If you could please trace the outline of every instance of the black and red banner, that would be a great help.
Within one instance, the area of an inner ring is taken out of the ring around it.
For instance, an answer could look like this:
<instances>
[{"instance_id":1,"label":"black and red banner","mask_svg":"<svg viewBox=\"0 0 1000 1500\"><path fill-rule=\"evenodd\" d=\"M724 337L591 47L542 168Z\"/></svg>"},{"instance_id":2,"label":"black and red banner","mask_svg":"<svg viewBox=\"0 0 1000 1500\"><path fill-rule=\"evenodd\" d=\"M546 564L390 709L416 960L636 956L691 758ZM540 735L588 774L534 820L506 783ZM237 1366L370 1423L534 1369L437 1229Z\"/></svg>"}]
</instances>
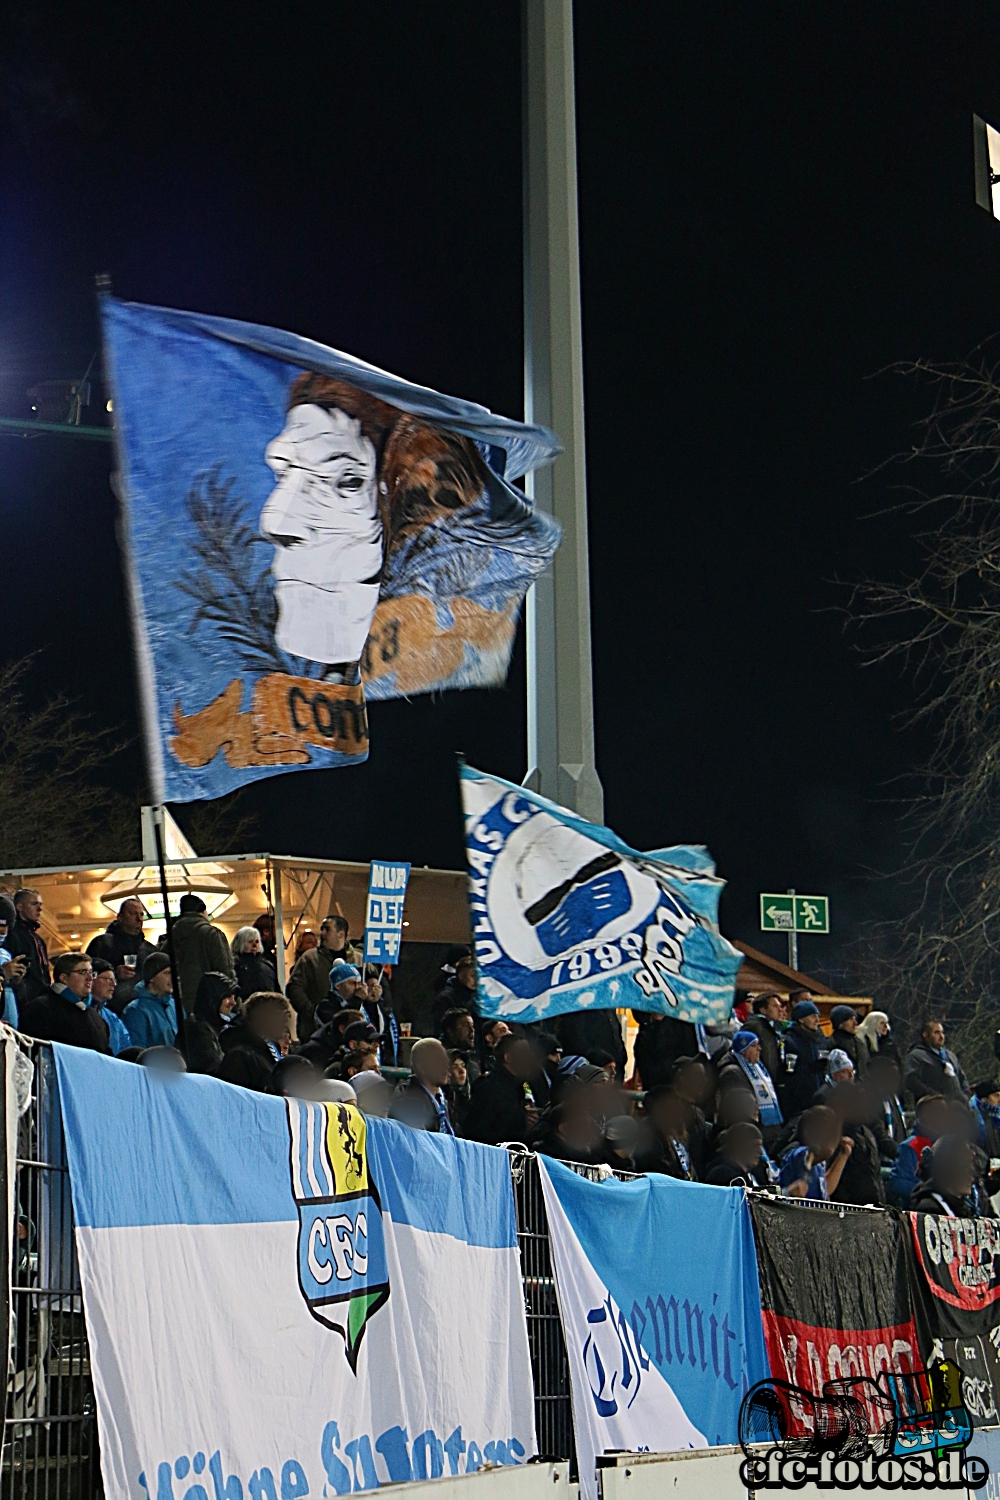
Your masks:
<instances>
[{"instance_id":1,"label":"black and red banner","mask_svg":"<svg viewBox=\"0 0 1000 1500\"><path fill-rule=\"evenodd\" d=\"M840 1214L753 1196L751 1207L757 1250L765 1341L773 1377L819 1394L827 1382L867 1377L874 1380L883 1371L903 1373L923 1368L909 1287L903 1227L895 1214L868 1212Z\"/></svg>"},{"instance_id":2,"label":"black and red banner","mask_svg":"<svg viewBox=\"0 0 1000 1500\"><path fill-rule=\"evenodd\" d=\"M979 1335L1000 1323L1000 1221L988 1218L971 1220L939 1215L908 1213L912 1250L919 1273L917 1281L925 1290L926 1309L931 1335L942 1339Z\"/></svg>"}]
</instances>

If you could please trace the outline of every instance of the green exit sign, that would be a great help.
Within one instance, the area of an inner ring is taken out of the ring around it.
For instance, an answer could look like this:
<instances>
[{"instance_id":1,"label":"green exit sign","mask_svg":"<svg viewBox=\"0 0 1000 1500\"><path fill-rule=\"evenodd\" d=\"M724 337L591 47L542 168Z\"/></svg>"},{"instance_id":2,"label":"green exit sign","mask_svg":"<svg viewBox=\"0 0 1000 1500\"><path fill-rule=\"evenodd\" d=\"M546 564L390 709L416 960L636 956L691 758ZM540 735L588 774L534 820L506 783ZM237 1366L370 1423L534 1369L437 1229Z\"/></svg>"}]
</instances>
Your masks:
<instances>
[{"instance_id":1,"label":"green exit sign","mask_svg":"<svg viewBox=\"0 0 1000 1500\"><path fill-rule=\"evenodd\" d=\"M760 897L760 925L762 931L780 931L807 934L825 934L829 932L829 899L825 896L774 894L762 893Z\"/></svg>"}]
</instances>

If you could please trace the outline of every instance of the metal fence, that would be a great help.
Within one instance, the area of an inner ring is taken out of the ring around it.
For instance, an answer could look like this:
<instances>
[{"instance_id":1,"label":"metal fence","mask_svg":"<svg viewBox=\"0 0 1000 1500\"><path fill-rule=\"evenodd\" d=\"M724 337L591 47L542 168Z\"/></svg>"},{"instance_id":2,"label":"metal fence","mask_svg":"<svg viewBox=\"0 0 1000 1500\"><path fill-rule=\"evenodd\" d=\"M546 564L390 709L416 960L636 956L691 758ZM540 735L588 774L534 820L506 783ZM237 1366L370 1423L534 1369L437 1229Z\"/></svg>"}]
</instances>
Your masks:
<instances>
[{"instance_id":1,"label":"metal fence","mask_svg":"<svg viewBox=\"0 0 1000 1500\"><path fill-rule=\"evenodd\" d=\"M73 1241L70 1190L51 1049L39 1043L29 1053L34 1066L30 1100L17 1126L15 1197L15 1236L11 1261L11 1336L2 1456L2 1500L95 1500L101 1493L96 1421L78 1269Z\"/></svg>"}]
</instances>

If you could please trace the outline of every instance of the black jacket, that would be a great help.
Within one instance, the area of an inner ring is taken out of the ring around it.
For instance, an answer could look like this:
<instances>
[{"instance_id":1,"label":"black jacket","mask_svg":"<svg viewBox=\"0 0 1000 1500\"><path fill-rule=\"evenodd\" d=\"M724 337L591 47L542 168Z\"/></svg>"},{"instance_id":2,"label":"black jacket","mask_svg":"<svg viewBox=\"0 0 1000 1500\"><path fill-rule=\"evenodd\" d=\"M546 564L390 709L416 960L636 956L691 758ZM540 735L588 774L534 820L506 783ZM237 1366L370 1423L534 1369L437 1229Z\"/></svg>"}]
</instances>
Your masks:
<instances>
[{"instance_id":1,"label":"black jacket","mask_svg":"<svg viewBox=\"0 0 1000 1500\"><path fill-rule=\"evenodd\" d=\"M504 1141L518 1141L526 1144L529 1129L523 1082L513 1077L506 1067L500 1066L482 1076L472 1087L469 1108L464 1122L463 1133L467 1138L494 1145Z\"/></svg>"},{"instance_id":2,"label":"black jacket","mask_svg":"<svg viewBox=\"0 0 1000 1500\"><path fill-rule=\"evenodd\" d=\"M699 1051L696 1028L693 1024L638 1011L632 1012L640 1027L635 1044L635 1062L645 1091L668 1081L671 1065L678 1057L696 1057Z\"/></svg>"},{"instance_id":3,"label":"black jacket","mask_svg":"<svg viewBox=\"0 0 1000 1500\"><path fill-rule=\"evenodd\" d=\"M244 1001L256 992L278 992L276 969L263 954L241 953L234 958L235 976L239 986L239 994Z\"/></svg>"},{"instance_id":4,"label":"black jacket","mask_svg":"<svg viewBox=\"0 0 1000 1500\"><path fill-rule=\"evenodd\" d=\"M26 961L27 968L24 978L16 987L16 996L20 1014L28 1002L48 991L51 975L46 944L38 933L39 923L27 922L18 916L9 931L4 945L12 957L22 956Z\"/></svg>"},{"instance_id":5,"label":"black jacket","mask_svg":"<svg viewBox=\"0 0 1000 1500\"><path fill-rule=\"evenodd\" d=\"M921 1041L907 1053L904 1066L904 1087L912 1096L915 1105L925 1094L940 1093L947 1098L965 1101L969 1092L967 1079L955 1054L949 1050L945 1049L949 1071L944 1060Z\"/></svg>"},{"instance_id":6,"label":"black jacket","mask_svg":"<svg viewBox=\"0 0 1000 1500\"><path fill-rule=\"evenodd\" d=\"M809 1106L816 1091L822 1084L826 1073L830 1045L821 1030L811 1031L796 1023L784 1034L785 1052L785 1064L779 1089L779 1099L785 1120L789 1122Z\"/></svg>"},{"instance_id":7,"label":"black jacket","mask_svg":"<svg viewBox=\"0 0 1000 1500\"><path fill-rule=\"evenodd\" d=\"M702 1181L708 1184L727 1187L738 1186L756 1187L757 1183L753 1171L744 1168L720 1154L715 1156L709 1165Z\"/></svg>"},{"instance_id":8,"label":"black jacket","mask_svg":"<svg viewBox=\"0 0 1000 1500\"><path fill-rule=\"evenodd\" d=\"M320 1071L324 1071L342 1051L344 1045L343 1032L336 1027L335 1021L328 1021L312 1034L311 1038L299 1047L299 1053L315 1065Z\"/></svg>"},{"instance_id":9,"label":"black jacket","mask_svg":"<svg viewBox=\"0 0 1000 1500\"><path fill-rule=\"evenodd\" d=\"M259 1092L266 1092L275 1061L270 1049L265 1041L250 1032L245 1023L240 1022L224 1029L219 1039L224 1059L215 1071L215 1076L220 1079Z\"/></svg>"},{"instance_id":10,"label":"black jacket","mask_svg":"<svg viewBox=\"0 0 1000 1500\"><path fill-rule=\"evenodd\" d=\"M783 1071L783 1037L764 1015L751 1015L744 1024L743 1029L750 1031L759 1038L760 1046L760 1063L765 1067L777 1089L781 1083Z\"/></svg>"},{"instance_id":11,"label":"black jacket","mask_svg":"<svg viewBox=\"0 0 1000 1500\"><path fill-rule=\"evenodd\" d=\"M870 1054L867 1044L864 1039L837 1027L833 1031L827 1043L830 1050L838 1048L846 1052L854 1066L856 1079L861 1080L867 1069Z\"/></svg>"},{"instance_id":12,"label":"black jacket","mask_svg":"<svg viewBox=\"0 0 1000 1500\"><path fill-rule=\"evenodd\" d=\"M143 959L157 949L139 933L125 934L119 921L115 919L103 933L92 939L87 948L88 955L108 962L116 969L124 963L125 954L136 956L136 976L130 980L117 980L115 990L110 1003L117 1014L121 1015L125 1007L134 997L135 985L141 980Z\"/></svg>"},{"instance_id":13,"label":"black jacket","mask_svg":"<svg viewBox=\"0 0 1000 1500\"><path fill-rule=\"evenodd\" d=\"M89 1049L110 1055L109 1029L98 1008L89 1005L81 1009L72 991L57 992L50 987L20 1009L19 1029L30 1037Z\"/></svg>"},{"instance_id":14,"label":"black jacket","mask_svg":"<svg viewBox=\"0 0 1000 1500\"><path fill-rule=\"evenodd\" d=\"M899 1101L896 1096L884 1099L872 1098L873 1117L868 1123L877 1143L880 1157L883 1163L888 1164L895 1160L899 1147L907 1138L910 1133L906 1125Z\"/></svg>"},{"instance_id":15,"label":"black jacket","mask_svg":"<svg viewBox=\"0 0 1000 1500\"><path fill-rule=\"evenodd\" d=\"M193 1073L214 1074L222 1062L224 1055L218 1038L223 1028L221 1018L218 1026L207 1020L193 1016L186 1020L187 1060L188 1071Z\"/></svg>"},{"instance_id":16,"label":"black jacket","mask_svg":"<svg viewBox=\"0 0 1000 1500\"><path fill-rule=\"evenodd\" d=\"M635 1171L641 1173L657 1173L684 1180L694 1180L694 1172L686 1170L672 1141L662 1136L658 1131L654 1130L649 1141L635 1155Z\"/></svg>"},{"instance_id":17,"label":"black jacket","mask_svg":"<svg viewBox=\"0 0 1000 1500\"><path fill-rule=\"evenodd\" d=\"M440 1033L442 1018L450 1009L462 1009L477 1017L479 1013L476 992L459 983L457 976L452 976L431 1002L431 1020L432 1034L436 1036Z\"/></svg>"},{"instance_id":18,"label":"black jacket","mask_svg":"<svg viewBox=\"0 0 1000 1500\"><path fill-rule=\"evenodd\" d=\"M389 1117L416 1129L420 1129L440 1134L440 1116L436 1105L425 1087L415 1077L411 1077L398 1085L389 1106ZM445 1093L446 1112L454 1130L454 1116L447 1089Z\"/></svg>"},{"instance_id":19,"label":"black jacket","mask_svg":"<svg viewBox=\"0 0 1000 1500\"><path fill-rule=\"evenodd\" d=\"M853 1150L845 1165L836 1189L831 1195L832 1201L853 1205L882 1204L885 1200L880 1171L881 1162L877 1145L872 1133L865 1125L845 1125L843 1133L853 1140Z\"/></svg>"},{"instance_id":20,"label":"black jacket","mask_svg":"<svg viewBox=\"0 0 1000 1500\"><path fill-rule=\"evenodd\" d=\"M618 1078L623 1080L627 1057L621 1026L616 1010L599 1010L571 1012L558 1017L555 1028L557 1037L565 1053L585 1056L590 1052L601 1050L607 1052L615 1059Z\"/></svg>"},{"instance_id":21,"label":"black jacket","mask_svg":"<svg viewBox=\"0 0 1000 1500\"><path fill-rule=\"evenodd\" d=\"M972 1197L961 1199L935 1188L932 1182L926 1181L918 1184L912 1193L909 1206L911 1211L947 1216L946 1209L939 1200L939 1196L955 1216L962 1218L997 1217L989 1199L978 1185L974 1185Z\"/></svg>"}]
</instances>

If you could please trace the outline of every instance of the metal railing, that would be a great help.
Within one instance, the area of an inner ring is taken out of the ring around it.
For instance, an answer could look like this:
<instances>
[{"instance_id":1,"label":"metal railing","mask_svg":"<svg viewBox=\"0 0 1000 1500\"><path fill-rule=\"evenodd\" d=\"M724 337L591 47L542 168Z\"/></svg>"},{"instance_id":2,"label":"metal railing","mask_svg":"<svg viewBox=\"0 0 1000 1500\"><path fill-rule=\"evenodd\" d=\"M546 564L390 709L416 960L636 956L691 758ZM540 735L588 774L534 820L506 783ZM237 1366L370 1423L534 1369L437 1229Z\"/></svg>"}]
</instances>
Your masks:
<instances>
[{"instance_id":1,"label":"metal railing","mask_svg":"<svg viewBox=\"0 0 1000 1500\"><path fill-rule=\"evenodd\" d=\"M34 1065L30 1102L18 1121L15 1192L15 1233L11 1270L11 1333L0 1487L3 1500L95 1500L101 1493L95 1410L77 1261L73 1240L70 1190L51 1048L35 1043L29 1054Z\"/></svg>"}]
</instances>

